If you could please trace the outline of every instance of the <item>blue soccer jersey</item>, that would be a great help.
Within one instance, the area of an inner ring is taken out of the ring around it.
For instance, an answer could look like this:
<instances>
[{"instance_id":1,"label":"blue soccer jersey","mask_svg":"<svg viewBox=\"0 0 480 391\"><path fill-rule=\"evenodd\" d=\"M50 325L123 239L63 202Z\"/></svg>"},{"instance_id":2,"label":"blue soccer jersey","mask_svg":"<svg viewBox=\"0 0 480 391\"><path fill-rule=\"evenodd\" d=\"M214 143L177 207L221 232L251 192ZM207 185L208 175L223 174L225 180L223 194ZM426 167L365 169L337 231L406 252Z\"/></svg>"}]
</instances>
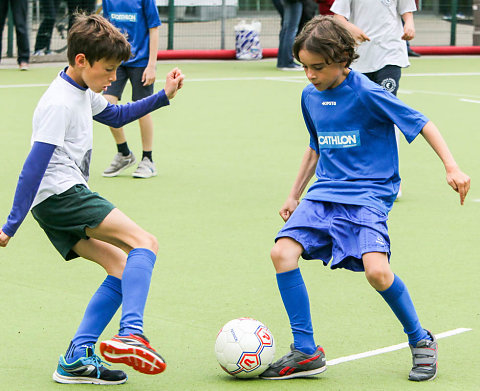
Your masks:
<instances>
[{"instance_id":1,"label":"blue soccer jersey","mask_svg":"<svg viewBox=\"0 0 480 391\"><path fill-rule=\"evenodd\" d=\"M137 67L144 67L148 64L149 54L149 29L159 26L161 24L155 0L102 0L103 16L106 18L122 32L127 34L127 38L131 46L132 56L128 61L123 63L124 66Z\"/></svg>"},{"instance_id":2,"label":"blue soccer jersey","mask_svg":"<svg viewBox=\"0 0 480 391\"><path fill-rule=\"evenodd\" d=\"M310 134L310 147L320 155L316 169L317 179L307 192L305 199L359 205L371 206L385 213L389 212L398 193L400 182L398 156L394 125L400 129L410 144L429 121L424 115L408 106L360 73L351 70L345 80L336 88L319 91L311 84L303 90L301 103L304 119Z\"/></svg>"}]
</instances>

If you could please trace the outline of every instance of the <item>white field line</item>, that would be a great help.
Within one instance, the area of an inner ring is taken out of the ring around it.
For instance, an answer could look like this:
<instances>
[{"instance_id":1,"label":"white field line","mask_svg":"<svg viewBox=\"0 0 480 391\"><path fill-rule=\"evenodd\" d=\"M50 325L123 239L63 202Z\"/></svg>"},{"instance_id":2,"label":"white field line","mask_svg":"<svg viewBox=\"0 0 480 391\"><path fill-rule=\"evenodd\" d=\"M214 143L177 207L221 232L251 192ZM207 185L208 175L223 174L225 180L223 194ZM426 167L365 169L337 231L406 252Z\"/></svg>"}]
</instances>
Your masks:
<instances>
[{"instance_id":1,"label":"white field line","mask_svg":"<svg viewBox=\"0 0 480 391\"><path fill-rule=\"evenodd\" d=\"M284 76L272 77L237 77L215 78L201 78L185 79L186 82L204 82L227 81L269 80L272 81L295 82L299 80L307 82L305 75L291 76L282 75ZM410 73L412 74L404 73L401 77L435 77L476 76L480 76L480 72L471 72L469 73ZM0 85L0 89L9 88L23 88L46 87L51 84L13 84L11 85ZM154 83L163 83L164 81L160 79Z\"/></svg>"},{"instance_id":2,"label":"white field line","mask_svg":"<svg viewBox=\"0 0 480 391\"><path fill-rule=\"evenodd\" d=\"M476 100L464 99L460 99L460 101L474 103L480 104L480 100Z\"/></svg>"},{"instance_id":3,"label":"white field line","mask_svg":"<svg viewBox=\"0 0 480 391\"><path fill-rule=\"evenodd\" d=\"M390 352L402 349L408 347L408 343L402 343L400 344L394 345L374 350L352 355L347 356L327 361L327 366L335 365L346 362L360 359L373 356ZM459 328L452 330L435 335L437 339L441 339L469 331L473 330L469 328Z\"/></svg>"}]
</instances>

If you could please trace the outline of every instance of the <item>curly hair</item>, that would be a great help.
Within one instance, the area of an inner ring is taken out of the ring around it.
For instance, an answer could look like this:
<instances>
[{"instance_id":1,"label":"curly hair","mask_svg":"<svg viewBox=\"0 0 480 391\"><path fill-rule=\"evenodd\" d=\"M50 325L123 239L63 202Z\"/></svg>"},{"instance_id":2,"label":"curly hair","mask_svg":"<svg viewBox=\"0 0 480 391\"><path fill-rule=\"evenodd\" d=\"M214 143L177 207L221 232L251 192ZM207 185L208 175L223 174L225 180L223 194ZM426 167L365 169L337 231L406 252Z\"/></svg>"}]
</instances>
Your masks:
<instances>
[{"instance_id":1,"label":"curly hair","mask_svg":"<svg viewBox=\"0 0 480 391\"><path fill-rule=\"evenodd\" d=\"M293 53L296 59L300 62L299 55L300 50L305 50L316 53L322 56L328 64L332 63L339 63L346 62L346 68L359 56L355 52L356 42L348 30L339 22L331 16L324 16L320 15L315 17L308 22L296 38L293 47Z\"/></svg>"},{"instance_id":2,"label":"curly hair","mask_svg":"<svg viewBox=\"0 0 480 391\"><path fill-rule=\"evenodd\" d=\"M76 54L83 53L91 66L96 61L103 59L122 61L127 61L131 55L130 45L125 36L104 17L95 14L89 15L77 13L75 16L75 22L68 33L67 44L68 42L67 55L68 61L70 65L74 65Z\"/></svg>"}]
</instances>

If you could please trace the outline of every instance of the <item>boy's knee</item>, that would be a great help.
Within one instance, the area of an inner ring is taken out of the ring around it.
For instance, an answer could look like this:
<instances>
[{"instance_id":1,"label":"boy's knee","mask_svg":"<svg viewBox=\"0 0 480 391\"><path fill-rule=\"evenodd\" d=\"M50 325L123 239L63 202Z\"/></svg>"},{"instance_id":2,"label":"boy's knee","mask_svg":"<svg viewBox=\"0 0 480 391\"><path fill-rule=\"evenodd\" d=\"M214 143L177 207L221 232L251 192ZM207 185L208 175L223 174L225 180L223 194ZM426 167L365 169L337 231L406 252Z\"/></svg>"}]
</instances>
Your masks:
<instances>
[{"instance_id":1,"label":"boy's knee","mask_svg":"<svg viewBox=\"0 0 480 391\"><path fill-rule=\"evenodd\" d=\"M270 254L272 261L277 273L288 271L294 269L298 267L299 250L293 245L289 241L280 239L275 244L271 250Z\"/></svg>"},{"instance_id":2,"label":"boy's knee","mask_svg":"<svg viewBox=\"0 0 480 391\"><path fill-rule=\"evenodd\" d=\"M392 272L388 269L377 267L379 268L373 267L365 271L365 274L368 281L376 290L381 291L386 290L391 284L392 277L391 279Z\"/></svg>"},{"instance_id":3,"label":"boy's knee","mask_svg":"<svg viewBox=\"0 0 480 391\"><path fill-rule=\"evenodd\" d=\"M148 246L144 247L152 251L153 253L157 254L158 250L158 241L157 239L153 234L147 233L146 237L147 243L148 241Z\"/></svg>"}]
</instances>

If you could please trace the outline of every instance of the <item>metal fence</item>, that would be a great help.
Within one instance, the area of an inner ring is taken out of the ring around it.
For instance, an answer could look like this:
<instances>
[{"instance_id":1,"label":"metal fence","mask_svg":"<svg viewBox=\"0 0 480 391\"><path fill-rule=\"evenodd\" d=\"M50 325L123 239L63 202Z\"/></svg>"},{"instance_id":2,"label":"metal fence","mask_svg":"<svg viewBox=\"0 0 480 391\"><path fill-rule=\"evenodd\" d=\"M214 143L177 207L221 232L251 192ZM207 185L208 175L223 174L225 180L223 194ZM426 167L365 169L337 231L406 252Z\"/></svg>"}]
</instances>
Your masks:
<instances>
[{"instance_id":1,"label":"metal fence","mask_svg":"<svg viewBox=\"0 0 480 391\"><path fill-rule=\"evenodd\" d=\"M274 7L272 0L156 0L162 23L159 33L160 37L159 49L235 49L234 26L243 20L250 21L255 20L261 23L260 39L263 48L278 48L278 37L280 29L280 16ZM411 42L411 46L442 46L446 45L469 46L473 45L474 25L474 15L472 7L479 0L418 0L419 11L415 12L416 38ZM62 1L58 10L49 53L45 56L32 56L31 61L36 62L64 59L65 55L68 12L65 1ZM37 32L43 17L41 0L30 0L28 18L32 53ZM16 55L16 47L13 27L11 22L6 24L3 34L3 50L2 57Z\"/></svg>"}]
</instances>

